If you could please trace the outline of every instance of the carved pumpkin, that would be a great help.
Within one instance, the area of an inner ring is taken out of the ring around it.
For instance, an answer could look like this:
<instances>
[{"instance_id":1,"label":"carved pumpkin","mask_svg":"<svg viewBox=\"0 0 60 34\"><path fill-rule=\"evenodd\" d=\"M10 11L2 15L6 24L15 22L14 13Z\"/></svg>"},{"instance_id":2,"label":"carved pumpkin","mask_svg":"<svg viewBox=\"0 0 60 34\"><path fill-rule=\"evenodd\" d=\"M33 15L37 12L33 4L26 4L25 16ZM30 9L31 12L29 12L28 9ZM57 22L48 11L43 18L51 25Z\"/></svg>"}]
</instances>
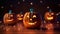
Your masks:
<instances>
[{"instance_id":1,"label":"carved pumpkin","mask_svg":"<svg viewBox=\"0 0 60 34\"><path fill-rule=\"evenodd\" d=\"M4 24L13 24L15 22L14 19L14 14L12 14L6 13L3 18Z\"/></svg>"},{"instance_id":2,"label":"carved pumpkin","mask_svg":"<svg viewBox=\"0 0 60 34\"><path fill-rule=\"evenodd\" d=\"M50 21L54 19L54 13L52 12L46 12L45 15L45 20L46 20Z\"/></svg>"},{"instance_id":3,"label":"carved pumpkin","mask_svg":"<svg viewBox=\"0 0 60 34\"><path fill-rule=\"evenodd\" d=\"M23 23L26 28L38 28L40 26L41 22L41 20L38 13L32 12L34 13L28 12L26 12L23 18Z\"/></svg>"},{"instance_id":4,"label":"carved pumpkin","mask_svg":"<svg viewBox=\"0 0 60 34\"><path fill-rule=\"evenodd\" d=\"M17 20L23 20L23 14L17 14Z\"/></svg>"}]
</instances>

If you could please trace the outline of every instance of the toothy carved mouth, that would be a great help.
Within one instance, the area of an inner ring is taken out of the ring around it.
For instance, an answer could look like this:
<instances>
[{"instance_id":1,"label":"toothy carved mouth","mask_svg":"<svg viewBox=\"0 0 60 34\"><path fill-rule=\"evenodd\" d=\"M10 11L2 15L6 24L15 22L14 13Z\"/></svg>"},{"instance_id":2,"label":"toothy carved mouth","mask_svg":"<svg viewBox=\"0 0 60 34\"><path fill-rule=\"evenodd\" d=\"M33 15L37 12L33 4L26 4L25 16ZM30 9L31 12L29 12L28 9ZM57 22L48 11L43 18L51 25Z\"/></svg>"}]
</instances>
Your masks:
<instances>
[{"instance_id":1,"label":"toothy carved mouth","mask_svg":"<svg viewBox=\"0 0 60 34\"><path fill-rule=\"evenodd\" d=\"M9 20L6 21L13 21L13 19Z\"/></svg>"},{"instance_id":2,"label":"toothy carved mouth","mask_svg":"<svg viewBox=\"0 0 60 34\"><path fill-rule=\"evenodd\" d=\"M38 22L33 22L35 23L27 23L31 25L34 25Z\"/></svg>"},{"instance_id":3,"label":"toothy carved mouth","mask_svg":"<svg viewBox=\"0 0 60 34\"><path fill-rule=\"evenodd\" d=\"M47 17L48 20L52 20L54 18L52 17Z\"/></svg>"}]
</instances>

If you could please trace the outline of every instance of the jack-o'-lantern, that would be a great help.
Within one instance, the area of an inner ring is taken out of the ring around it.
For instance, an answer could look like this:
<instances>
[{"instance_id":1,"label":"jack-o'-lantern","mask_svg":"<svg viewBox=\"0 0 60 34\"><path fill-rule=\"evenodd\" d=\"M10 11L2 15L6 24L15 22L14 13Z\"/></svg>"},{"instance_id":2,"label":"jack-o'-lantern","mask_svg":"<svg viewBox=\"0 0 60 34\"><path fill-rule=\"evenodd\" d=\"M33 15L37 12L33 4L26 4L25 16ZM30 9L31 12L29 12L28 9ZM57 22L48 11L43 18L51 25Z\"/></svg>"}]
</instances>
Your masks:
<instances>
[{"instance_id":1,"label":"jack-o'-lantern","mask_svg":"<svg viewBox=\"0 0 60 34\"><path fill-rule=\"evenodd\" d=\"M13 24L15 22L14 19L14 14L12 14L6 13L3 18L4 24Z\"/></svg>"},{"instance_id":2,"label":"jack-o'-lantern","mask_svg":"<svg viewBox=\"0 0 60 34\"><path fill-rule=\"evenodd\" d=\"M41 24L41 20L39 14L35 12L31 13L32 12L26 12L23 18L23 23L26 28L39 28L40 24Z\"/></svg>"},{"instance_id":3,"label":"jack-o'-lantern","mask_svg":"<svg viewBox=\"0 0 60 34\"><path fill-rule=\"evenodd\" d=\"M23 14L17 14L17 20L23 20Z\"/></svg>"},{"instance_id":4,"label":"jack-o'-lantern","mask_svg":"<svg viewBox=\"0 0 60 34\"><path fill-rule=\"evenodd\" d=\"M45 15L45 20L46 20L50 21L54 19L54 13L52 12L46 12Z\"/></svg>"}]
</instances>

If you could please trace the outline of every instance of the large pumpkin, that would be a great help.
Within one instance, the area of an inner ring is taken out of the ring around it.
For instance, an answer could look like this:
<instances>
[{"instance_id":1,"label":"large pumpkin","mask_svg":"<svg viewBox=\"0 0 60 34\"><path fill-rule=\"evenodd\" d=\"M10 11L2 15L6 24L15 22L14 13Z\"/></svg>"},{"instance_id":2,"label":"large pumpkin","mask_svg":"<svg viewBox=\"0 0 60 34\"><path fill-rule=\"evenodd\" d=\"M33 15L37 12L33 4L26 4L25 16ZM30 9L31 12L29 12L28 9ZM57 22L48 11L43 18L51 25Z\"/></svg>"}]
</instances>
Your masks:
<instances>
[{"instance_id":1,"label":"large pumpkin","mask_svg":"<svg viewBox=\"0 0 60 34\"><path fill-rule=\"evenodd\" d=\"M32 12L26 12L23 18L23 23L26 28L39 28L40 24L41 24L41 20L39 14L35 12L31 13Z\"/></svg>"},{"instance_id":2,"label":"large pumpkin","mask_svg":"<svg viewBox=\"0 0 60 34\"><path fill-rule=\"evenodd\" d=\"M45 20L49 21L53 20L55 16L54 13L55 12L46 12L45 15Z\"/></svg>"},{"instance_id":3,"label":"large pumpkin","mask_svg":"<svg viewBox=\"0 0 60 34\"><path fill-rule=\"evenodd\" d=\"M6 13L3 18L4 25L5 24L11 24L15 23L14 19L15 20L14 18L14 14L12 14Z\"/></svg>"}]
</instances>

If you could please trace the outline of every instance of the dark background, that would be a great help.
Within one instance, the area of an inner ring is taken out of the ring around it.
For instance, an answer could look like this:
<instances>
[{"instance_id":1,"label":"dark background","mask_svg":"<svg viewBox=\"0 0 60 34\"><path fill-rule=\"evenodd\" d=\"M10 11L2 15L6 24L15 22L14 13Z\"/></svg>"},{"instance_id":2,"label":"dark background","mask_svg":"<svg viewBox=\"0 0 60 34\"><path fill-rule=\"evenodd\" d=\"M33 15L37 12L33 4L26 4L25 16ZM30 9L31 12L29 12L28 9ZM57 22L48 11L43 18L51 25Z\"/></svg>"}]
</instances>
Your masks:
<instances>
[{"instance_id":1,"label":"dark background","mask_svg":"<svg viewBox=\"0 0 60 34\"><path fill-rule=\"evenodd\" d=\"M11 10L15 13L17 14L18 13L22 11L24 13L28 11L29 11L29 10L32 6L34 9L34 11L38 12L37 11L41 13L42 16L44 16L44 14L47 10L48 11L50 10L45 7L49 6L52 11L53 12L57 13L60 12L60 0L25 0L23 3L23 0L0 0L0 20L2 20L5 13L6 13L10 10ZM31 1L33 4L34 5L30 5ZM40 1L43 1L41 4ZM4 8L1 8L2 7Z\"/></svg>"}]
</instances>

